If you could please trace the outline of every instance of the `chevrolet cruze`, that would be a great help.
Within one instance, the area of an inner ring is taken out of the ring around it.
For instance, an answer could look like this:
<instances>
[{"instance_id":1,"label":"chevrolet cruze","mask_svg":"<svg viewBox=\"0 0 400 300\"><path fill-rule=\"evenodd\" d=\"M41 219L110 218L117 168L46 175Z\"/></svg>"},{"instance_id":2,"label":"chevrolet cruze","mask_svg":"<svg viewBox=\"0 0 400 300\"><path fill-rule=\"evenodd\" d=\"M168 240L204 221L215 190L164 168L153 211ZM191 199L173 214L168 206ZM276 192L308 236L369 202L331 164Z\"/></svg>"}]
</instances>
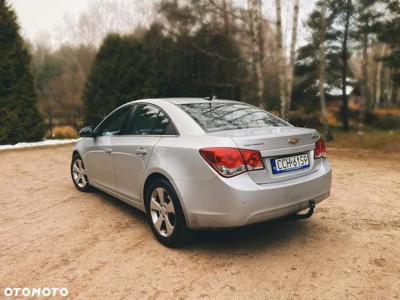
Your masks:
<instances>
[{"instance_id":1,"label":"chevrolet cruze","mask_svg":"<svg viewBox=\"0 0 400 300\"><path fill-rule=\"evenodd\" d=\"M329 196L331 185L331 166L326 157L325 144L316 130L295 127L271 114L249 104L227 100L195 98L173 98L137 100L123 105L112 112L95 128L89 126L80 131L81 138L73 150L71 169L73 183L79 191L85 192L94 187L112 195L145 212L153 233L160 242L168 246L176 246L181 243L188 229L222 228L237 227L298 213L303 210L309 210L304 216L309 217L315 205Z\"/></svg>"}]
</instances>

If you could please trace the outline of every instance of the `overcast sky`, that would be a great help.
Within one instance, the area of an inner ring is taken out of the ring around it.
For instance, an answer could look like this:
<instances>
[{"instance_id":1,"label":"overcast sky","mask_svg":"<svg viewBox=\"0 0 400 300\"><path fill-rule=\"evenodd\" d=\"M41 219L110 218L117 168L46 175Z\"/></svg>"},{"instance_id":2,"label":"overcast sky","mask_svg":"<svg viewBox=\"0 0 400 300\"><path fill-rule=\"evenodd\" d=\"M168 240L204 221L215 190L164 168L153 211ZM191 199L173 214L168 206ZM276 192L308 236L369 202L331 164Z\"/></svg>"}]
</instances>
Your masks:
<instances>
[{"instance_id":1,"label":"overcast sky","mask_svg":"<svg viewBox=\"0 0 400 300\"><path fill-rule=\"evenodd\" d=\"M7 0L14 8L17 14L19 22L22 28L22 32L27 39L32 39L41 32L50 32L62 23L63 16L67 13L77 14L85 8L89 0L15 0Z\"/></svg>"},{"instance_id":2,"label":"overcast sky","mask_svg":"<svg viewBox=\"0 0 400 300\"><path fill-rule=\"evenodd\" d=\"M19 22L21 26L24 37L30 40L34 40L46 33L51 33L62 25L64 16L68 14L73 15L77 15L84 10L92 0L7 0L14 8L17 14ZM305 29L302 24L313 7L314 0L302 0L301 2L299 36L301 44L303 42L306 35ZM291 20L292 0L283 0L283 13L284 27L286 23L284 30L284 34L288 39L290 35L290 23L285 22L286 19ZM274 0L264 0L264 14L271 19L275 16ZM138 0L136 1L143 3L144 0ZM154 0L145 0L149 2ZM125 1L123 0L114 0L117 1Z\"/></svg>"}]
</instances>

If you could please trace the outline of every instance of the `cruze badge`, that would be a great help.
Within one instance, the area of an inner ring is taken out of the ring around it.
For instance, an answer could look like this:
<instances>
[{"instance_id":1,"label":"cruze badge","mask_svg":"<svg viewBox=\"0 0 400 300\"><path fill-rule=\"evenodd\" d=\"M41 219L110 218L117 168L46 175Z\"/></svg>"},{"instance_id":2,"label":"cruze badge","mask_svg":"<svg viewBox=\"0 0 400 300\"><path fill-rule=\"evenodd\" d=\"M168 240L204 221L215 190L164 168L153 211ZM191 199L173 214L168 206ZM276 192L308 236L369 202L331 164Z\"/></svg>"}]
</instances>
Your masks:
<instances>
[{"instance_id":1,"label":"cruze badge","mask_svg":"<svg viewBox=\"0 0 400 300\"><path fill-rule=\"evenodd\" d=\"M293 137L288 139L288 143L292 144L293 145L297 144L299 142L299 138L295 138Z\"/></svg>"}]
</instances>

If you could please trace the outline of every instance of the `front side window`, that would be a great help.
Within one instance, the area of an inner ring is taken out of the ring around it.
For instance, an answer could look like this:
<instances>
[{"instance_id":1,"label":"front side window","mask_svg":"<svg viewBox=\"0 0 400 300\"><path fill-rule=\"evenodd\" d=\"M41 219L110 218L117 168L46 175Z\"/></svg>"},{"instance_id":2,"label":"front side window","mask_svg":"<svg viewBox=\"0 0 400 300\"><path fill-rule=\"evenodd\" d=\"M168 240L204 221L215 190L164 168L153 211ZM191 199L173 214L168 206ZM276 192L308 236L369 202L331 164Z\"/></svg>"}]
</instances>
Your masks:
<instances>
[{"instance_id":1,"label":"front side window","mask_svg":"<svg viewBox=\"0 0 400 300\"><path fill-rule=\"evenodd\" d=\"M289 124L269 113L256 107L241 103L217 102L211 102L209 103L198 103L182 104L178 106L193 118L206 132L251 128L273 127L284 126L289 126Z\"/></svg>"},{"instance_id":2,"label":"front side window","mask_svg":"<svg viewBox=\"0 0 400 300\"><path fill-rule=\"evenodd\" d=\"M119 109L113 113L103 122L99 125L98 129L96 129L96 135L99 136L111 136L120 135L122 132L122 130L129 114L131 110L131 106L126 106Z\"/></svg>"},{"instance_id":3,"label":"front side window","mask_svg":"<svg viewBox=\"0 0 400 300\"><path fill-rule=\"evenodd\" d=\"M133 116L132 120L129 125L128 134L133 135L156 135L171 134L171 128L173 129L172 123L170 122L169 118L165 115L163 111L152 105L138 105Z\"/></svg>"}]
</instances>

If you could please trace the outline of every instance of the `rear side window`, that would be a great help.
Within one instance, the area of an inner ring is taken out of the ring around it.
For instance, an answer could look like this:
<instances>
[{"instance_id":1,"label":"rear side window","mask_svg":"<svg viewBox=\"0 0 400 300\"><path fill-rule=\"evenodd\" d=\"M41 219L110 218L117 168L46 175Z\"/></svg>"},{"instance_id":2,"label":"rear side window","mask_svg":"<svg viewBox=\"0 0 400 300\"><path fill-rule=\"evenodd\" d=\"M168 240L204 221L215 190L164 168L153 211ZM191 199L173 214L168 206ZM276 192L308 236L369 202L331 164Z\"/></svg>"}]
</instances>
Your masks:
<instances>
[{"instance_id":1,"label":"rear side window","mask_svg":"<svg viewBox=\"0 0 400 300\"><path fill-rule=\"evenodd\" d=\"M249 105L240 103L218 102L211 102L209 103L200 103L182 104L178 106L193 118L206 132L240 129L251 128L273 127L284 126L289 126L289 124L269 113L256 107Z\"/></svg>"},{"instance_id":2,"label":"rear side window","mask_svg":"<svg viewBox=\"0 0 400 300\"><path fill-rule=\"evenodd\" d=\"M175 130L172 124L168 118L163 111L152 105L138 105L134 113L127 133L131 135L164 135L168 134L171 135L176 134Z\"/></svg>"},{"instance_id":3,"label":"rear side window","mask_svg":"<svg viewBox=\"0 0 400 300\"><path fill-rule=\"evenodd\" d=\"M159 135L167 134L165 132L170 123L170 121L165 115L162 111L160 111L157 117L154 125L152 130L152 134Z\"/></svg>"}]
</instances>

